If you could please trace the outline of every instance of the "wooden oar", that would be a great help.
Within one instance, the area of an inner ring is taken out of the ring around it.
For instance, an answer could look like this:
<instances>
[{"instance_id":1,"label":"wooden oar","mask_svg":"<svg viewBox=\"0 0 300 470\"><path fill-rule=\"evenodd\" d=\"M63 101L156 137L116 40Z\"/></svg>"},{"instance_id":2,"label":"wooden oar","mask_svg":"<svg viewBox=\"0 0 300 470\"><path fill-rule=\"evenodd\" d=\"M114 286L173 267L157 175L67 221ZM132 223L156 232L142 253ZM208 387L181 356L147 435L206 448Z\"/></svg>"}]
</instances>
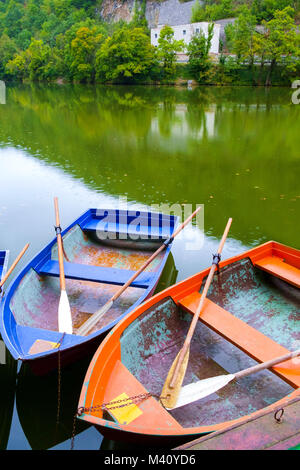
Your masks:
<instances>
[{"instance_id":1,"label":"wooden oar","mask_svg":"<svg viewBox=\"0 0 300 470\"><path fill-rule=\"evenodd\" d=\"M182 348L177 355L170 369L163 387L161 395L161 401L164 406L169 409L172 409L176 404L187 367L189 356L189 346L202 309L216 268L220 258L221 253L229 231L232 220L230 217L227 224L219 246L217 254L214 257L213 263L206 281L197 310L192 321Z\"/></svg>"},{"instance_id":2,"label":"wooden oar","mask_svg":"<svg viewBox=\"0 0 300 470\"><path fill-rule=\"evenodd\" d=\"M112 307L113 303L130 285L158 255L162 251L166 248L181 231L192 219L198 212L202 208L200 206L178 227L171 237L164 242L150 257L142 266L114 295L103 307L96 312L77 330L76 334L80 335L84 335L88 333L96 324L103 315Z\"/></svg>"},{"instance_id":3,"label":"wooden oar","mask_svg":"<svg viewBox=\"0 0 300 470\"><path fill-rule=\"evenodd\" d=\"M63 248L62 244L62 240L59 215L58 200L55 196L54 201L56 221L56 229L58 252L59 269L60 277L60 286L61 292L58 310L58 325L59 331L71 334L73 333L72 321L71 308L70 310L69 300L66 291L66 287L64 271Z\"/></svg>"},{"instance_id":4,"label":"wooden oar","mask_svg":"<svg viewBox=\"0 0 300 470\"><path fill-rule=\"evenodd\" d=\"M254 366L233 374L222 375L198 381L187 385L181 388L176 404L172 409L180 407L205 397L217 391L225 386L230 382L271 367L292 358L300 355L300 349L286 354L282 356ZM299 369L300 371L300 364Z\"/></svg>"},{"instance_id":5,"label":"wooden oar","mask_svg":"<svg viewBox=\"0 0 300 470\"><path fill-rule=\"evenodd\" d=\"M30 244L26 244L25 246L19 254L3 278L0 283L0 293L2 289L2 287L14 269L28 248Z\"/></svg>"}]
</instances>

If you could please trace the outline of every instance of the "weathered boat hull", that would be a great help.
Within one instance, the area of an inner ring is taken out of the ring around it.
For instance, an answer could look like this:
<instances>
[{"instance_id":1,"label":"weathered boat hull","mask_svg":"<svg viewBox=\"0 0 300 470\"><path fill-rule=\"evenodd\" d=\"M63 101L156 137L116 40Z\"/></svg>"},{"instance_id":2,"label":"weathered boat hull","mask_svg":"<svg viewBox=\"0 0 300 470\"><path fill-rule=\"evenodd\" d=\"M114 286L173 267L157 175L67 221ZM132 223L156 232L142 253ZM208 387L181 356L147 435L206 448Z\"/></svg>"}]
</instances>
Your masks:
<instances>
[{"instance_id":1,"label":"weathered boat hull","mask_svg":"<svg viewBox=\"0 0 300 470\"><path fill-rule=\"evenodd\" d=\"M8 288L2 305L0 327L3 338L13 357L30 364L35 373L42 374L52 369L69 363L85 354L91 353L111 328L133 308L152 295L157 285L170 252L172 243L138 276L91 331L88 335L82 336L75 334L79 327L94 313L111 298L114 294L145 262L162 243L171 236L178 222L178 217L148 212L116 210L110 209L101 210L89 209L62 232L63 241L67 259L64 263L66 282L66 288L71 308L74 334L64 334L58 331L58 321L57 314L60 295L59 274L59 264L57 260L57 244L55 238L36 256L27 265Z\"/></svg>"},{"instance_id":2,"label":"weathered boat hull","mask_svg":"<svg viewBox=\"0 0 300 470\"><path fill-rule=\"evenodd\" d=\"M7 270L8 261L9 255L9 251L7 250L0 250L0 282L1 282L5 275Z\"/></svg>"},{"instance_id":3,"label":"weathered boat hull","mask_svg":"<svg viewBox=\"0 0 300 470\"><path fill-rule=\"evenodd\" d=\"M157 294L138 307L123 319L103 342L93 357L84 381L79 402L79 418L95 425L104 436L112 439L145 443L160 447L180 444L200 436L246 420L256 415L263 409L270 410L300 394L299 361L292 360L273 367L271 371L263 371L228 385L217 393L199 401L171 411L165 410L159 400L163 384L172 363L181 348L189 326L191 316L195 313L209 268ZM220 274L215 275L196 328L190 348L190 358L183 385L208 377L236 372L252 365L254 361L264 362L297 348L299 338L299 319L300 255L299 251L274 242L269 242L220 263ZM130 399L130 406L121 406L126 397Z\"/></svg>"}]
</instances>

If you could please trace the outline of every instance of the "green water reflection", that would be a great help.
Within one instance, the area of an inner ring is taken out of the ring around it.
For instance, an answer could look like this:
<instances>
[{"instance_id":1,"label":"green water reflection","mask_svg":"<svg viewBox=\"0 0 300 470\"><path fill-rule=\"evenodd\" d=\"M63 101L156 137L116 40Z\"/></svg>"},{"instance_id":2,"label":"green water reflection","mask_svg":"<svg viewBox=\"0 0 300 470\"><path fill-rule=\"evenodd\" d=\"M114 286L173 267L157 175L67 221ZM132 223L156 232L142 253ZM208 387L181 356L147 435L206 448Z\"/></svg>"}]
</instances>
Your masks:
<instances>
[{"instance_id":1,"label":"green water reflection","mask_svg":"<svg viewBox=\"0 0 300 470\"><path fill-rule=\"evenodd\" d=\"M196 226L194 232L203 242L199 250L184 251L183 240L175 240L172 250L178 281L209 265L228 218L233 218L230 236L224 248L224 258L247 248L271 239L299 248L299 209L300 195L299 178L300 162L299 139L300 106L291 103L291 89L229 88L201 87L193 89L168 87L110 87L43 85L11 85L7 88L6 105L0 105L0 247L11 250L11 262L26 243L31 242L30 249L20 264L16 272L54 235L53 195L59 197L62 223L64 227L89 207L114 206L120 197L127 198L129 206L146 208L154 204L204 204L204 235ZM18 397L17 406L14 410L7 448L30 448L30 441L37 447L36 435L27 440L22 433L18 412L22 407L22 398ZM100 448L99 433L87 438L91 448ZM80 433L76 440L78 448L90 448ZM57 398L57 381L55 376L51 382L53 391L54 410ZM54 446L53 431L55 420L51 424L51 439L40 441ZM172 283L177 279L173 275L166 278ZM34 436L35 424L34 419L31 430ZM27 401L30 394L27 389L25 396ZM164 279L161 289L168 284ZM63 431L59 442L65 438ZM27 410L30 404L24 401Z\"/></svg>"},{"instance_id":2,"label":"green water reflection","mask_svg":"<svg viewBox=\"0 0 300 470\"><path fill-rule=\"evenodd\" d=\"M143 204L184 202L206 204L205 229L217 236L223 231L224 217L229 214L236 220L232 230L235 238L248 245L263 240L274 238L288 244L296 245L296 208L299 203L299 123L300 107L291 103L291 91L287 89L223 88L197 88L193 90L169 88L121 87L101 87L24 86L8 88L7 104L0 108L0 139L2 143L21 147L45 162L57 165L92 188L113 195L122 195Z\"/></svg>"}]
</instances>

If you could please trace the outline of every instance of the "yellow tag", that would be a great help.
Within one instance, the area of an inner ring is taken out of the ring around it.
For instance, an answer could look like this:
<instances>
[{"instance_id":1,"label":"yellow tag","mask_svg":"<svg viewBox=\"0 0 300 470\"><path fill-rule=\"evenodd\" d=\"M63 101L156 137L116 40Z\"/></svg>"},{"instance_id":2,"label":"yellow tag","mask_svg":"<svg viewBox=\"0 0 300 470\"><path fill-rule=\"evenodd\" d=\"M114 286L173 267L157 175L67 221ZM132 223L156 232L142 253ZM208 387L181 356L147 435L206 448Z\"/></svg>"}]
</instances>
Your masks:
<instances>
[{"instance_id":1,"label":"yellow tag","mask_svg":"<svg viewBox=\"0 0 300 470\"><path fill-rule=\"evenodd\" d=\"M28 354L36 354L59 347L60 345L59 343L55 342L48 341L44 340L39 340L39 339L35 341L28 352L30 353Z\"/></svg>"},{"instance_id":2,"label":"yellow tag","mask_svg":"<svg viewBox=\"0 0 300 470\"><path fill-rule=\"evenodd\" d=\"M142 414L142 411L134 404L126 393L123 393L112 400L112 402L119 400L128 399L128 405L117 408L118 403L113 404L109 405L105 405L110 414L121 424L128 424L134 420ZM126 404L126 401L120 403L120 405ZM113 408L110 411L110 406Z\"/></svg>"}]
</instances>

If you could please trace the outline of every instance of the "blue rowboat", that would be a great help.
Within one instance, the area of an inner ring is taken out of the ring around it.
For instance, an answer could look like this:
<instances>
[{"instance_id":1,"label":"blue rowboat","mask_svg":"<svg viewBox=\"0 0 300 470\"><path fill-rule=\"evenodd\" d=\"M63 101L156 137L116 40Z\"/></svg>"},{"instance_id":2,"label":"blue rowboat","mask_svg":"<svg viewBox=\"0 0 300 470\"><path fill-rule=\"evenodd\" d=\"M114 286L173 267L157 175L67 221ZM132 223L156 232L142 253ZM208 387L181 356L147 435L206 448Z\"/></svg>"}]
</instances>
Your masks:
<instances>
[{"instance_id":1,"label":"blue rowboat","mask_svg":"<svg viewBox=\"0 0 300 470\"><path fill-rule=\"evenodd\" d=\"M6 273L8 264L9 252L8 250L0 250L0 284Z\"/></svg>"},{"instance_id":2,"label":"blue rowboat","mask_svg":"<svg viewBox=\"0 0 300 470\"><path fill-rule=\"evenodd\" d=\"M0 381L1 385L0 390L0 402L5 405L0 407L0 450L5 450L7 446L13 413L15 394L15 388L17 368L17 364L6 349L0 335ZM7 271L9 254L9 250L0 250L0 285ZM0 287L0 305L2 301L2 290Z\"/></svg>"},{"instance_id":3,"label":"blue rowboat","mask_svg":"<svg viewBox=\"0 0 300 470\"><path fill-rule=\"evenodd\" d=\"M58 253L56 237L32 259L11 284L7 290L1 306L0 330L7 347L14 358L29 363L35 373L41 374L77 359L84 353L98 346L104 335L126 315L153 294L161 275L171 248L172 242L157 256L114 303L112 307L98 322L86 336L75 333L97 310L107 303L118 289L131 278L164 241L172 235L178 223L178 217L161 213L107 209L89 209L64 230L62 234L65 256L64 267L66 282L66 289L72 313L73 334L62 333L58 329L58 310L60 294Z\"/></svg>"}]
</instances>

